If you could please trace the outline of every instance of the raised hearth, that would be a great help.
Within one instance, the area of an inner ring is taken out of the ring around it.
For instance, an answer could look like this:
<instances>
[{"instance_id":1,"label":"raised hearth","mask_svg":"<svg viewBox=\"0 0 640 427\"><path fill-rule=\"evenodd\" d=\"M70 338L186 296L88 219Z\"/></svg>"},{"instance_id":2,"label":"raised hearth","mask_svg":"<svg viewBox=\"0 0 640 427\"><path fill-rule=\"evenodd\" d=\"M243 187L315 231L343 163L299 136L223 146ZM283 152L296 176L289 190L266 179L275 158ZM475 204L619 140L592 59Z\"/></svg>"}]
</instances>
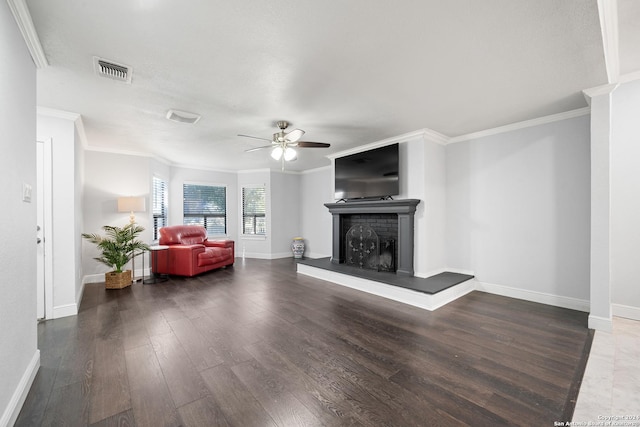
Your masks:
<instances>
[{"instance_id":1,"label":"raised hearth","mask_svg":"<svg viewBox=\"0 0 640 427\"><path fill-rule=\"evenodd\" d=\"M445 272L426 278L402 276L387 272L377 272L366 269L361 269L343 264L332 263L328 257L319 259L307 259L297 260L297 272L309 276L376 295L413 306L432 311L474 290L475 286L473 276L451 272Z\"/></svg>"}]
</instances>

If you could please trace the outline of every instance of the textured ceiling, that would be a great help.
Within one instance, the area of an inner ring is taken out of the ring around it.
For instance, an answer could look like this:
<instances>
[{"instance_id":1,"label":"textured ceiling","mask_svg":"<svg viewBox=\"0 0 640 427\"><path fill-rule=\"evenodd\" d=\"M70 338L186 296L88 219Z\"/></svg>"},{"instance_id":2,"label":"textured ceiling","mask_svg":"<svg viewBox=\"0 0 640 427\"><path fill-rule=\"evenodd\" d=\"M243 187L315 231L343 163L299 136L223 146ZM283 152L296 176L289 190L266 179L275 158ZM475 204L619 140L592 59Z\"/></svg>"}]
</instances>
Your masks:
<instances>
[{"instance_id":1,"label":"textured ceiling","mask_svg":"<svg viewBox=\"0 0 640 427\"><path fill-rule=\"evenodd\" d=\"M587 106L581 90L607 83L597 2L582 0L405 0L398 2L362 0L275 0L260 2L250 0L173 2L156 0L64 1L26 0L50 66L38 71L38 105L82 114L89 146L97 149L152 154L178 164L220 169L279 168L265 150L249 153L243 151L265 142L235 136L240 133L270 138L277 120L288 120L306 132L303 140L332 143L330 149L300 148L298 160L287 165L289 170L302 170L328 165L329 154L427 127L451 137ZM131 85L97 77L93 71L92 56L102 57L134 67ZM172 108L202 114L202 120L191 126L165 120L166 111ZM622 65L623 70L637 67L637 57ZM621 36L621 43L638 40ZM637 16L637 5L627 5Z\"/></svg>"}]
</instances>

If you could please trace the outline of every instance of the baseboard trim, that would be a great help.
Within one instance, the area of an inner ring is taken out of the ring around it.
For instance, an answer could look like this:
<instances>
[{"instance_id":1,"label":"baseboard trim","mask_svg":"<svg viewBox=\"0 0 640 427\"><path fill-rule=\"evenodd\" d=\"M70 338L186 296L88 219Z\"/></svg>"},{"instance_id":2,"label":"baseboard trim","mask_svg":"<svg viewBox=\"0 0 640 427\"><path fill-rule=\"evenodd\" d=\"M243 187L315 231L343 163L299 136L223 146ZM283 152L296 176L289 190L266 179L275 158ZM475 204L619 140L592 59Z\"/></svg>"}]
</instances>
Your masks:
<instances>
[{"instance_id":1,"label":"baseboard trim","mask_svg":"<svg viewBox=\"0 0 640 427\"><path fill-rule=\"evenodd\" d=\"M0 427L8 427L14 425L25 401L40 366L40 351L37 348L30 362L22 376L0 420Z\"/></svg>"},{"instance_id":2,"label":"baseboard trim","mask_svg":"<svg viewBox=\"0 0 640 427\"><path fill-rule=\"evenodd\" d=\"M53 307L53 319L56 319L76 315L78 314L78 305L75 303L69 304L58 306Z\"/></svg>"},{"instance_id":3,"label":"baseboard trim","mask_svg":"<svg viewBox=\"0 0 640 427\"><path fill-rule=\"evenodd\" d=\"M640 320L640 307L636 307L619 304L612 304L612 314L615 316L621 317L633 320Z\"/></svg>"},{"instance_id":4,"label":"baseboard trim","mask_svg":"<svg viewBox=\"0 0 640 427\"><path fill-rule=\"evenodd\" d=\"M84 280L82 280L80 288L77 293L76 296L76 306L79 307L80 307L81 303L85 288L85 284Z\"/></svg>"},{"instance_id":5,"label":"baseboard trim","mask_svg":"<svg viewBox=\"0 0 640 427\"><path fill-rule=\"evenodd\" d=\"M243 258L264 259L269 260L287 258L292 258L293 256L292 252L276 253L259 253L245 252Z\"/></svg>"},{"instance_id":6,"label":"baseboard trim","mask_svg":"<svg viewBox=\"0 0 640 427\"><path fill-rule=\"evenodd\" d=\"M88 283L96 283L103 282L105 281L105 277L104 273L100 273L102 274L97 274L85 275L83 278L83 285L87 284Z\"/></svg>"},{"instance_id":7,"label":"baseboard trim","mask_svg":"<svg viewBox=\"0 0 640 427\"><path fill-rule=\"evenodd\" d=\"M477 281L477 290L508 297L539 303L575 310L586 312L590 312L590 304L588 300L583 300L575 298L561 296L516 288L500 285Z\"/></svg>"},{"instance_id":8,"label":"baseboard trim","mask_svg":"<svg viewBox=\"0 0 640 427\"><path fill-rule=\"evenodd\" d=\"M593 315L589 315L588 321L588 325L589 329L593 329L599 331L611 333L613 328L612 325L612 318L605 318Z\"/></svg>"},{"instance_id":9,"label":"baseboard trim","mask_svg":"<svg viewBox=\"0 0 640 427\"><path fill-rule=\"evenodd\" d=\"M310 259L314 259L327 258L331 256L330 254L326 254L310 252L304 254L304 258Z\"/></svg>"}]
</instances>

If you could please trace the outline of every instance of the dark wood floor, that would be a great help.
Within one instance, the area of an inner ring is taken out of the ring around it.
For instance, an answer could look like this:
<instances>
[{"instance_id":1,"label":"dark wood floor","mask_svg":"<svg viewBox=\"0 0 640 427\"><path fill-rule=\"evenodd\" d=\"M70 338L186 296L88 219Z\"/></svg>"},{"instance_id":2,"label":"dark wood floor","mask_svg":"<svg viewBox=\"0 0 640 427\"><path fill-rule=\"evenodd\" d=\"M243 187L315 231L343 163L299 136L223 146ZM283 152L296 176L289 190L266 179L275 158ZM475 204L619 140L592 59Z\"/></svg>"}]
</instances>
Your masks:
<instances>
[{"instance_id":1,"label":"dark wood floor","mask_svg":"<svg viewBox=\"0 0 640 427\"><path fill-rule=\"evenodd\" d=\"M585 313L474 292L432 313L295 273L294 260L237 260L236 266L189 279L176 278L157 285L136 284L124 290L105 290L102 284L87 284L78 316L43 322L38 327L42 365L18 420L17 426L59 425L142 426L295 426L299 425L358 426L520 425L547 426L570 419L591 338Z\"/></svg>"}]
</instances>

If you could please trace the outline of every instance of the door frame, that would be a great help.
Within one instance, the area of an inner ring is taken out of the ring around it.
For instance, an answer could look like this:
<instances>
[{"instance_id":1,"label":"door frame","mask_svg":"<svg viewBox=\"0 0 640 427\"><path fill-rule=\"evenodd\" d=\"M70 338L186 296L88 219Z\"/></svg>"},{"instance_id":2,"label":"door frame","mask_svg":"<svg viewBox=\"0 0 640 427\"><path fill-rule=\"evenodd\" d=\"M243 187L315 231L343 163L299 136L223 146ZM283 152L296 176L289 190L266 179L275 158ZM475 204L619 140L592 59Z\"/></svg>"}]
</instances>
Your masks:
<instances>
[{"instance_id":1,"label":"door frame","mask_svg":"<svg viewBox=\"0 0 640 427\"><path fill-rule=\"evenodd\" d=\"M52 205L53 201L52 192L52 146L53 144L52 137L44 141L37 141L36 144L42 144L42 165L37 164L38 186L37 209L42 212L43 218L43 223L41 223L44 252L44 259L42 276L44 279L44 284L36 283L37 293L43 292L44 300L44 319L53 319L53 260ZM41 268L40 263L36 263L37 268ZM39 187L42 182L42 188Z\"/></svg>"}]
</instances>

